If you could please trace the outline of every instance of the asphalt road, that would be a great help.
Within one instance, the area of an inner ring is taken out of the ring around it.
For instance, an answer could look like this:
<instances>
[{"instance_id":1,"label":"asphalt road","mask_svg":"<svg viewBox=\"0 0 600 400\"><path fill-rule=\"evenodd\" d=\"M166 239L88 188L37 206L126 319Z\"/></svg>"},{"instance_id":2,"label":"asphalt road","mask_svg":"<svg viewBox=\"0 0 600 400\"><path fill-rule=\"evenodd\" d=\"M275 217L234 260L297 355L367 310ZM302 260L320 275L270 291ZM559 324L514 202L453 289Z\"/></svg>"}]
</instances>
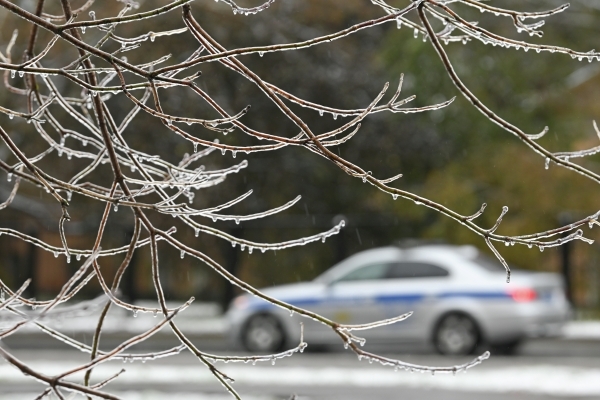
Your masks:
<instances>
[{"instance_id":1,"label":"asphalt road","mask_svg":"<svg viewBox=\"0 0 600 400\"><path fill-rule=\"evenodd\" d=\"M600 341L582 341L546 340L528 342L523 348L520 355L509 357L495 356L465 374L432 376L406 372L395 372L388 367L357 360L356 356L341 349L331 352L310 352L279 360L274 366L269 362L255 365L245 364L218 364L229 375L237 380L235 387L244 398L265 400L286 399L295 394L298 400L345 399L350 400L401 399L438 400L490 400L509 399L513 400L600 399ZM126 399L145 400L163 399L192 400L213 400L230 398L195 357L187 354L143 363L110 362L93 372L97 382L125 367L126 372L106 389ZM51 374L83 362L87 355L60 347L47 347L28 345L23 341L2 342L2 346L33 367ZM15 371L5 363L0 363L0 400L34 399L44 387ZM430 354L426 349L399 348L385 354L415 364L438 365L454 365L467 359L451 359ZM203 338L195 343L201 348L208 348L213 352L225 351L226 343L220 338ZM156 341L154 345L161 347L168 342Z\"/></svg>"}]
</instances>

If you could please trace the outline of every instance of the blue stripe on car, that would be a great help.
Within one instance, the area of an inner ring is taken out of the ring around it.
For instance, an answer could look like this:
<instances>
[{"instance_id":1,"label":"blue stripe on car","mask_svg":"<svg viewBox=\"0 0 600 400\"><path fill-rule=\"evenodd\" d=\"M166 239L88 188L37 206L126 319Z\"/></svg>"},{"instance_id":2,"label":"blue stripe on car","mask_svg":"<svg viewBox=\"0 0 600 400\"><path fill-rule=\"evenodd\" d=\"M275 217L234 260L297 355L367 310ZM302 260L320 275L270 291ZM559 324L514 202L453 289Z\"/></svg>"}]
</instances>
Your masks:
<instances>
[{"instance_id":1,"label":"blue stripe on car","mask_svg":"<svg viewBox=\"0 0 600 400\"><path fill-rule=\"evenodd\" d=\"M425 294L413 294L391 295L386 295L371 297L353 297L333 299L320 299L314 298L292 299L282 299L287 303L303 307L312 305L316 305L327 302L334 304L342 301L356 303L361 302L366 300L384 304L397 302L414 303L424 300L428 296ZM511 299L510 294L503 292L470 292L462 291L460 292L446 292L431 297L440 299L451 298L465 298L488 299ZM256 310L262 310L274 307L272 304L264 301L257 300L251 303L250 307Z\"/></svg>"},{"instance_id":2,"label":"blue stripe on car","mask_svg":"<svg viewBox=\"0 0 600 400\"><path fill-rule=\"evenodd\" d=\"M500 299L511 298L510 294L503 292L446 292L448 293L443 293L437 296L439 298L465 297L475 298L482 299Z\"/></svg>"}]
</instances>

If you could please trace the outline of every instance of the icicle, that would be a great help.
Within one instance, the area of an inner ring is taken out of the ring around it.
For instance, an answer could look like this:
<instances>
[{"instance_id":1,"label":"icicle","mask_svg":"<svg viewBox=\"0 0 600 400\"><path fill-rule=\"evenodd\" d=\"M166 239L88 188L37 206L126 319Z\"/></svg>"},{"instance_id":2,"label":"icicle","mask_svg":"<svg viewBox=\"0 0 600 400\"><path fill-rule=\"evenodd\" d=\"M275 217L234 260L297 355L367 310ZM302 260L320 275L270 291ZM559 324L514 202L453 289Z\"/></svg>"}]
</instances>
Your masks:
<instances>
[{"instance_id":1,"label":"icicle","mask_svg":"<svg viewBox=\"0 0 600 400\"><path fill-rule=\"evenodd\" d=\"M185 255L185 251L182 250L180 253L180 258L183 259Z\"/></svg>"}]
</instances>

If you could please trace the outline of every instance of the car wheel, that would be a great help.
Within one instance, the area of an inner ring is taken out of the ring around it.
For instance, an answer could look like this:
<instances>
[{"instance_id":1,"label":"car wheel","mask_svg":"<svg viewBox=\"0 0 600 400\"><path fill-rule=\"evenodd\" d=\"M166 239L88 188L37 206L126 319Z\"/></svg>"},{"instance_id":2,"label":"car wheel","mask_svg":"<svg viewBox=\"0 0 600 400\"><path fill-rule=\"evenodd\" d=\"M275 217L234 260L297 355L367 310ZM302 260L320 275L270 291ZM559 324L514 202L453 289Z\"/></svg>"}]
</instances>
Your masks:
<instances>
[{"instance_id":1,"label":"car wheel","mask_svg":"<svg viewBox=\"0 0 600 400\"><path fill-rule=\"evenodd\" d=\"M436 350L441 354L448 355L466 355L474 352L480 340L480 334L476 323L470 316L460 313L452 313L444 316L437 324L434 332L433 339Z\"/></svg>"},{"instance_id":2,"label":"car wheel","mask_svg":"<svg viewBox=\"0 0 600 400\"><path fill-rule=\"evenodd\" d=\"M285 334L282 325L276 317L268 314L257 314L249 319L245 325L242 334L242 342L245 349L251 352L268 353L276 352L282 350L285 343Z\"/></svg>"}]
</instances>

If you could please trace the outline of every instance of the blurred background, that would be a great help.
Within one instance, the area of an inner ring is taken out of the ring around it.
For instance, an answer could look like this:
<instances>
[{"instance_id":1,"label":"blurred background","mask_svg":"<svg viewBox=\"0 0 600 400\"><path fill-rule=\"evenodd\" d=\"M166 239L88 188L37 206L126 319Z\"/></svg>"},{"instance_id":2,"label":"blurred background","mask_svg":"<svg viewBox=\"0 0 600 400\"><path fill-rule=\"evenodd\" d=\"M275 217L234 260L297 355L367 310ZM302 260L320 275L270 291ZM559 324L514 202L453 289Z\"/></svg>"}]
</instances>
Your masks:
<instances>
[{"instance_id":1,"label":"blurred background","mask_svg":"<svg viewBox=\"0 0 600 400\"><path fill-rule=\"evenodd\" d=\"M453 105L438 111L409 115L381 113L368 117L355 137L334 151L382 179L402 172L397 188L409 190L465 214L472 214L486 201L488 209L478 221L483 227L492 226L504 205L510 208L498 233L515 235L542 231L599 211L600 187L588 179L554 165L545 170L544 159L478 113L452 85L430 43L414 38L412 30L388 24L367 29L339 40L300 50L239 57L244 63L264 79L303 99L338 108L365 108L388 81L393 89L404 73L403 97L418 96L409 106L425 106L458 96ZM323 244L319 242L283 251L247 254L223 241L178 226L179 238L208 254L244 280L259 287L311 279L348 256L362 250L412 238L474 245L487 252L484 241L459 224L426 208L384 194L302 148L290 147L272 152L239 155L237 159L215 152L204 160L208 169L230 166L244 158L250 162L248 168L215 187L197 193L195 207L217 205L253 189L252 197L231 209L231 213L256 213L282 204L301 194L303 199L291 209L274 216L238 224L204 222L246 239L269 242L287 240L324 231L342 218L348 222L340 234ZM551 131L539 142L552 151L580 150L600 144L591 122L600 116L600 63L574 60L565 55L508 50L471 42L446 46L457 73L477 96L501 116L531 134L548 126ZM295 42L330 33L382 14L371 2L322 0L288 1L276 2L269 11L250 16L234 15L225 3L193 2L193 14L206 31L227 48ZM501 252L511 265L526 269L558 272L567 264L573 304L580 318L600 317L600 244L571 243L567 249L552 248L542 252L522 246L501 247ZM587 51L598 47L600 8L595 1L574 0L567 12L548 18L543 39L517 34L510 20L462 8L463 17L501 35ZM232 114L251 104L252 108L242 121L260 131L291 137L298 132L251 83L214 62L197 67L203 74L198 84ZM30 276L34 280L26 295L40 299L52 298L77 266L5 234L0 237L0 278L14 289ZM225 281L201 263L161 244L161 273L169 300L196 299L226 305L236 293ZM16 229L52 244L60 244L57 228L60 210L45 192L24 183L11 207L0 213L0 226ZM192 145L171 133L153 118L139 114L126 135L132 146L174 162L193 150ZM73 220L67 224L67 241L75 247L92 247L103 206L74 195L70 211ZM160 37L125 55L133 62L148 61L172 52L172 62L184 60L197 46L188 34ZM148 251L138 251L121 287L125 296L133 301L154 298ZM210 109L186 90L160 91L166 111L188 116L215 115ZM124 207L110 217L102 248L125 245L132 235L133 217ZM1 118L3 126L29 156L46 149L24 120ZM2 9L0 13L0 49L4 52L14 29L21 33L12 54L19 59L27 43L29 27ZM153 27L138 23L121 26L119 34L127 37L184 26L177 11L153 20ZM54 154L39 164L59 177L70 178L86 161L68 161ZM290 105L318 134L342 123L339 119ZM193 127L187 130L202 138L234 144L257 144L239 131L225 136ZM561 4L555 1L506 0L500 5L538 11ZM118 121L131 109L131 102L120 93L107 101ZM24 112L25 100L1 89L0 105ZM111 1L94 8L98 18L116 14L123 4ZM61 67L60 51L74 51L60 41L45 65ZM117 257L104 259L103 268L109 281L121 260ZM112 176L107 164L90 179L107 185ZM100 295L100 287L93 282L79 295L83 299ZM58 76L54 83L73 96L80 91ZM598 172L599 155L577 161ZM16 161L4 144L0 144L0 159L12 164ZM4 199L12 189L12 183L0 178L0 199ZM164 229L176 223L171 217L151 215ZM89 43L100 37L101 32L89 29L84 36ZM148 9L163 3L157 0L144 0L141 8ZM589 238L600 239L597 229L584 232ZM17 2L33 11L34 0ZM58 13L57 4L49 3L46 11ZM22 80L7 77L14 86L22 87ZM391 4L401 7L407 2L394 0ZM42 31L40 44L50 38Z\"/></svg>"}]
</instances>

